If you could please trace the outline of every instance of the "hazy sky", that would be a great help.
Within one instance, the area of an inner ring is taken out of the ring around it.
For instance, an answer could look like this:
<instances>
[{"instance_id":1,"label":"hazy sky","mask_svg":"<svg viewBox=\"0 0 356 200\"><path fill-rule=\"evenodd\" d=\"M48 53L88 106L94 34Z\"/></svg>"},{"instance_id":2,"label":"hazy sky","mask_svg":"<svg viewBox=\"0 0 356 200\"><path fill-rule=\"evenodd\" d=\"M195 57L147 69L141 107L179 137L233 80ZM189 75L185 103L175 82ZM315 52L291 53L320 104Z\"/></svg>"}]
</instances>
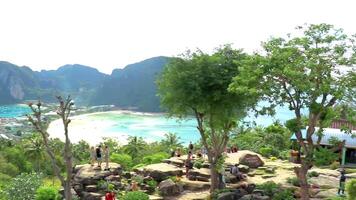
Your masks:
<instances>
[{"instance_id":1,"label":"hazy sky","mask_svg":"<svg viewBox=\"0 0 356 200\"><path fill-rule=\"evenodd\" d=\"M0 0L0 60L8 61L18 65L26 65L35 70L46 69L55 69L62 65L78 63L98 68L101 72L110 73L115 68L121 68L128 64L158 55L173 56L179 54L189 48L198 48L208 51L219 45L226 43L233 43L235 47L252 51L260 48L260 42L268 39L271 35L282 36L293 31L295 26L307 23L330 23L344 29L349 33L356 33L356 0L350 0L279 0L217 0L213 1L205 0L103 0L99 1L83 0L60 0L56 1L48 0Z\"/></svg>"}]
</instances>

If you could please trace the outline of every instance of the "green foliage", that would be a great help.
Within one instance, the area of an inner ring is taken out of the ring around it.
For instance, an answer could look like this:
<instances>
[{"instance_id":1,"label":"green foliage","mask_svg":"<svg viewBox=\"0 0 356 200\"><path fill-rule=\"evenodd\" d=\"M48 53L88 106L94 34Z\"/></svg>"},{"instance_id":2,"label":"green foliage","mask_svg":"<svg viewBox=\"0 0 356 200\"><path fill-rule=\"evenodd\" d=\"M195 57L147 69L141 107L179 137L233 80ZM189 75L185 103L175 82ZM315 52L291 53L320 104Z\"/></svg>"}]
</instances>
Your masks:
<instances>
[{"instance_id":1,"label":"green foliage","mask_svg":"<svg viewBox=\"0 0 356 200\"><path fill-rule=\"evenodd\" d=\"M148 182L147 180L147 185L151 188L156 188L158 183L154 180L149 180Z\"/></svg>"},{"instance_id":2,"label":"green foliage","mask_svg":"<svg viewBox=\"0 0 356 200\"><path fill-rule=\"evenodd\" d=\"M5 193L7 199L9 200L30 199L34 199L35 197L36 191L42 184L42 175L33 173L34 174L28 174L24 173L15 177L4 189L4 195Z\"/></svg>"},{"instance_id":3,"label":"green foliage","mask_svg":"<svg viewBox=\"0 0 356 200\"><path fill-rule=\"evenodd\" d=\"M111 154L110 158L111 162L114 162L119 164L124 168L122 169L129 170L133 163L132 162L132 157L130 155L126 154L120 154L115 153Z\"/></svg>"},{"instance_id":4,"label":"green foliage","mask_svg":"<svg viewBox=\"0 0 356 200\"><path fill-rule=\"evenodd\" d=\"M108 182L104 180L99 180L97 183L96 187L103 190L107 190L108 186Z\"/></svg>"},{"instance_id":5,"label":"green foliage","mask_svg":"<svg viewBox=\"0 0 356 200\"><path fill-rule=\"evenodd\" d=\"M290 190L284 189L286 190L279 191L279 192L274 194L272 200L297 200L294 197L294 195L292 191Z\"/></svg>"},{"instance_id":6,"label":"green foliage","mask_svg":"<svg viewBox=\"0 0 356 200\"><path fill-rule=\"evenodd\" d=\"M340 166L340 162L336 161L332 162L330 165L330 169L335 170L339 168Z\"/></svg>"},{"instance_id":7,"label":"green foliage","mask_svg":"<svg viewBox=\"0 0 356 200\"><path fill-rule=\"evenodd\" d=\"M11 163L1 162L1 159L0 161L2 164L1 163L0 173L9 175L9 176L13 177L19 174L19 170L15 165Z\"/></svg>"},{"instance_id":8,"label":"green foliage","mask_svg":"<svg viewBox=\"0 0 356 200\"><path fill-rule=\"evenodd\" d=\"M337 197L331 197L326 200L347 200L347 198L345 197L339 196L335 196Z\"/></svg>"},{"instance_id":9,"label":"green foliage","mask_svg":"<svg viewBox=\"0 0 356 200\"><path fill-rule=\"evenodd\" d=\"M245 149L260 153L266 157L271 157L271 156L283 159L289 159L290 142L291 132L286 128L277 122L265 128L260 127L244 129L245 128L241 127L237 131L233 136L230 142L231 147L236 144L238 145L240 149Z\"/></svg>"},{"instance_id":10,"label":"green foliage","mask_svg":"<svg viewBox=\"0 0 356 200\"><path fill-rule=\"evenodd\" d=\"M287 179L287 183L289 183L293 185L294 186L300 187L300 183L298 178L296 177L288 177Z\"/></svg>"},{"instance_id":11,"label":"green foliage","mask_svg":"<svg viewBox=\"0 0 356 200\"><path fill-rule=\"evenodd\" d=\"M75 164L85 164L89 162L90 156L90 147L88 143L86 141L82 140L77 143L73 144L72 149L73 153L73 157Z\"/></svg>"},{"instance_id":12,"label":"green foliage","mask_svg":"<svg viewBox=\"0 0 356 200\"><path fill-rule=\"evenodd\" d=\"M265 194L271 197L276 193L279 191L280 187L281 186L272 181L268 181L268 182L262 184L256 185L256 188L264 191Z\"/></svg>"},{"instance_id":13,"label":"green foliage","mask_svg":"<svg viewBox=\"0 0 356 200\"><path fill-rule=\"evenodd\" d=\"M140 191L135 191L133 192L129 192L124 195L122 199L125 200L149 200L149 196L145 193Z\"/></svg>"},{"instance_id":14,"label":"green foliage","mask_svg":"<svg viewBox=\"0 0 356 200\"><path fill-rule=\"evenodd\" d=\"M169 154L165 153L166 152L162 152L160 153L155 153L155 154L143 157L143 164L150 164L159 163L163 160L167 158L169 158Z\"/></svg>"},{"instance_id":15,"label":"green foliage","mask_svg":"<svg viewBox=\"0 0 356 200\"><path fill-rule=\"evenodd\" d=\"M312 172L308 172L308 177L312 178L313 177L318 177L319 175L319 173L315 171L310 171Z\"/></svg>"},{"instance_id":16,"label":"green foliage","mask_svg":"<svg viewBox=\"0 0 356 200\"><path fill-rule=\"evenodd\" d=\"M233 191L234 190L230 189L225 188L223 189L218 189L213 192L211 196L211 199L214 200L218 199L219 194L220 194Z\"/></svg>"},{"instance_id":17,"label":"green foliage","mask_svg":"<svg viewBox=\"0 0 356 200\"><path fill-rule=\"evenodd\" d=\"M202 168L204 161L205 160L197 159L199 160L195 160L193 166L194 167L198 169Z\"/></svg>"},{"instance_id":18,"label":"green foliage","mask_svg":"<svg viewBox=\"0 0 356 200\"><path fill-rule=\"evenodd\" d=\"M139 175L137 175L133 177L132 180L133 180L137 183L139 184L139 185L144 183L143 177Z\"/></svg>"},{"instance_id":19,"label":"green foliage","mask_svg":"<svg viewBox=\"0 0 356 200\"><path fill-rule=\"evenodd\" d=\"M355 200L356 198L356 179L349 179L351 180L347 181L346 186L346 191L348 195L348 199L351 200Z\"/></svg>"},{"instance_id":20,"label":"green foliage","mask_svg":"<svg viewBox=\"0 0 356 200\"><path fill-rule=\"evenodd\" d=\"M326 148L318 148L320 149L316 149L314 153L314 162L316 166L323 166L332 164L334 161L338 160L338 154L333 152L330 150Z\"/></svg>"},{"instance_id":21,"label":"green foliage","mask_svg":"<svg viewBox=\"0 0 356 200\"><path fill-rule=\"evenodd\" d=\"M36 192L36 195L35 200L57 200L58 196L58 190L55 188L53 187L43 186L39 188L38 188Z\"/></svg>"}]
</instances>

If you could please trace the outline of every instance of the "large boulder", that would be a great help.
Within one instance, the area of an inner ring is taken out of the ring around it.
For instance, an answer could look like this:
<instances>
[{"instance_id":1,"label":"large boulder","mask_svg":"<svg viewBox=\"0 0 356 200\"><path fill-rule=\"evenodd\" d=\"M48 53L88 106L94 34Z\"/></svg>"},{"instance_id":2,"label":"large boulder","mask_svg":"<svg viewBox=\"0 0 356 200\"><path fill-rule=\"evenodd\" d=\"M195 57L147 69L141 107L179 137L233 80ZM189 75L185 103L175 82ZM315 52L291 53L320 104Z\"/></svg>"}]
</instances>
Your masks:
<instances>
[{"instance_id":1,"label":"large boulder","mask_svg":"<svg viewBox=\"0 0 356 200\"><path fill-rule=\"evenodd\" d=\"M165 163L157 163L159 164L154 164L148 165L144 167L137 169L136 172L141 175L145 176L149 176L153 178L155 180L159 182L164 180L171 176L182 176L183 174L183 170L175 166Z\"/></svg>"},{"instance_id":2,"label":"large boulder","mask_svg":"<svg viewBox=\"0 0 356 200\"><path fill-rule=\"evenodd\" d=\"M158 185L158 186L160 193L161 191L162 196L171 196L180 194L181 190L182 192L182 187L175 183L170 179L168 179L163 181Z\"/></svg>"},{"instance_id":3,"label":"large boulder","mask_svg":"<svg viewBox=\"0 0 356 200\"><path fill-rule=\"evenodd\" d=\"M89 192L83 192L82 197L83 199L88 200L101 200L104 195L99 193Z\"/></svg>"},{"instance_id":4,"label":"large boulder","mask_svg":"<svg viewBox=\"0 0 356 200\"><path fill-rule=\"evenodd\" d=\"M210 173L210 169L204 168L200 168L202 169L195 169L189 170L188 174L189 180L196 180L200 181L209 182L210 176L211 176Z\"/></svg>"},{"instance_id":5,"label":"large boulder","mask_svg":"<svg viewBox=\"0 0 356 200\"><path fill-rule=\"evenodd\" d=\"M262 158L259 154L251 152L244 152L244 153L240 155L239 159L239 163L247 166L251 168L256 168L260 167L264 165L264 162Z\"/></svg>"}]
</instances>

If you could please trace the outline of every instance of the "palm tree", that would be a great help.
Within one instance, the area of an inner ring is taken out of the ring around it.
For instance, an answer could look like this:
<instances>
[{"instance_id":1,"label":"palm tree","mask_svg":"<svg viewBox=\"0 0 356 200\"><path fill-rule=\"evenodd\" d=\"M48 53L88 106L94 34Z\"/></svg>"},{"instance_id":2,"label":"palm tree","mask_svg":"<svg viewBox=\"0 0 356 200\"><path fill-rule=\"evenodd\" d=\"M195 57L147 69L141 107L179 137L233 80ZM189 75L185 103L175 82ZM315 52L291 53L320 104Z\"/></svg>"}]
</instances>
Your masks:
<instances>
[{"instance_id":1,"label":"palm tree","mask_svg":"<svg viewBox=\"0 0 356 200\"><path fill-rule=\"evenodd\" d=\"M42 139L38 134L34 133L25 138L24 139L24 148L26 156L31 159L35 161L36 169L37 172L39 172L41 167L41 161L44 157L45 155L44 148L43 144Z\"/></svg>"},{"instance_id":2,"label":"palm tree","mask_svg":"<svg viewBox=\"0 0 356 200\"><path fill-rule=\"evenodd\" d=\"M167 147L167 149L175 149L177 147L182 147L182 142L180 142L180 138L181 139L176 133L167 133L164 135L165 137L166 138L161 141L161 144Z\"/></svg>"},{"instance_id":3,"label":"palm tree","mask_svg":"<svg viewBox=\"0 0 356 200\"><path fill-rule=\"evenodd\" d=\"M133 136L129 136L128 139L128 144L124 146L124 152L128 154L133 158L138 158L138 156L145 148L147 144L143 139L142 137Z\"/></svg>"}]
</instances>

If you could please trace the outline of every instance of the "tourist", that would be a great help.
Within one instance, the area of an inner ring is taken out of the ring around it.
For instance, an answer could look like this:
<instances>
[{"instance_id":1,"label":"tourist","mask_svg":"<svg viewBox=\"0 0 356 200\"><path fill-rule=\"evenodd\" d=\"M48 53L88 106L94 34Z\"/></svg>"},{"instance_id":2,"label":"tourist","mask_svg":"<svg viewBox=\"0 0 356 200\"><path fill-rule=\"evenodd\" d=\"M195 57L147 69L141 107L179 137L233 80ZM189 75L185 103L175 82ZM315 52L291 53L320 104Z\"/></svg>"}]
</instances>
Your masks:
<instances>
[{"instance_id":1,"label":"tourist","mask_svg":"<svg viewBox=\"0 0 356 200\"><path fill-rule=\"evenodd\" d=\"M101 169L102 159L102 152L101 145L99 145L96 149L96 155L98 167L100 167Z\"/></svg>"},{"instance_id":2,"label":"tourist","mask_svg":"<svg viewBox=\"0 0 356 200\"><path fill-rule=\"evenodd\" d=\"M106 145L104 150L105 160L105 167L104 171L109 171L109 155L110 155L109 151L109 147Z\"/></svg>"},{"instance_id":3,"label":"tourist","mask_svg":"<svg viewBox=\"0 0 356 200\"><path fill-rule=\"evenodd\" d=\"M96 153L94 147L92 146L90 150L90 160L91 166L95 166L94 165L96 158Z\"/></svg>"},{"instance_id":4,"label":"tourist","mask_svg":"<svg viewBox=\"0 0 356 200\"><path fill-rule=\"evenodd\" d=\"M190 141L189 145L188 148L189 146L189 151L193 152L194 147L191 141Z\"/></svg>"},{"instance_id":5,"label":"tourist","mask_svg":"<svg viewBox=\"0 0 356 200\"><path fill-rule=\"evenodd\" d=\"M345 174L345 170L343 169L342 168L341 173L339 184L338 195L344 195L345 187L346 178Z\"/></svg>"},{"instance_id":6,"label":"tourist","mask_svg":"<svg viewBox=\"0 0 356 200\"><path fill-rule=\"evenodd\" d=\"M204 159L207 154L207 149L203 146L201 149L202 156Z\"/></svg>"},{"instance_id":7,"label":"tourist","mask_svg":"<svg viewBox=\"0 0 356 200\"><path fill-rule=\"evenodd\" d=\"M192 166L192 162L190 156L189 154L185 162L186 172L186 177L188 177L189 170Z\"/></svg>"},{"instance_id":8,"label":"tourist","mask_svg":"<svg viewBox=\"0 0 356 200\"><path fill-rule=\"evenodd\" d=\"M230 169L230 173L236 177L238 181L242 180L242 177L240 171L239 173L238 165L240 164L236 164Z\"/></svg>"},{"instance_id":9,"label":"tourist","mask_svg":"<svg viewBox=\"0 0 356 200\"><path fill-rule=\"evenodd\" d=\"M131 187L131 191L138 191L139 187L138 189L138 185L136 181L132 181Z\"/></svg>"},{"instance_id":10,"label":"tourist","mask_svg":"<svg viewBox=\"0 0 356 200\"><path fill-rule=\"evenodd\" d=\"M176 153L176 156L179 157L181 156L181 150L178 146Z\"/></svg>"},{"instance_id":11,"label":"tourist","mask_svg":"<svg viewBox=\"0 0 356 200\"><path fill-rule=\"evenodd\" d=\"M108 191L105 196L105 200L115 200L115 193L112 191Z\"/></svg>"}]
</instances>

